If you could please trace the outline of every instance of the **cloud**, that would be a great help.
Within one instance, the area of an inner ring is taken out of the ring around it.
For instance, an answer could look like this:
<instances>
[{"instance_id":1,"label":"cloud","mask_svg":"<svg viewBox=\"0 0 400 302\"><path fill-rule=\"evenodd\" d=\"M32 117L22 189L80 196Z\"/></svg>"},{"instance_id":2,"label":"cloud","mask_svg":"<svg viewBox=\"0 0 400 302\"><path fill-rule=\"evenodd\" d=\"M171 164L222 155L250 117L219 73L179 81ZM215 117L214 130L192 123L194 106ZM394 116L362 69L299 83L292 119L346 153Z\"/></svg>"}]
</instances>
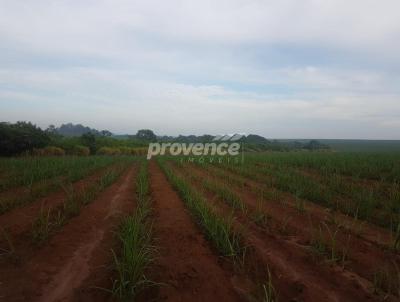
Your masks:
<instances>
[{"instance_id":1,"label":"cloud","mask_svg":"<svg viewBox=\"0 0 400 302\"><path fill-rule=\"evenodd\" d=\"M31 2L0 1L0 120L28 119L45 126L50 123L81 122L118 132L133 132L139 128L154 128L157 132L168 134L191 133L255 132L272 137L330 137L399 138L397 120L400 115L400 64L398 58L400 47L400 7L399 1L345 0L261 1L226 0L222 1L92 1L38 1Z\"/></svg>"},{"instance_id":2,"label":"cloud","mask_svg":"<svg viewBox=\"0 0 400 302\"><path fill-rule=\"evenodd\" d=\"M349 95L314 98L272 98L268 93L240 92L220 86L178 84L173 82L135 79L134 74L82 69L60 73L55 78L51 72L32 73L17 72L19 73L6 72L0 73L0 81L12 87L23 81L25 87L29 87L31 93L20 93L7 90L0 94L0 98L28 109L24 114L19 113L19 118L30 119L33 115L37 120L47 111L52 118L57 118L62 122L72 121L76 122L83 121L100 128L108 128L117 132L131 132L139 127L149 127L166 134L191 133L222 133L232 131L256 132L271 136L291 136L290 129L282 131L288 124L293 126L293 121L304 124L313 123L304 130L304 136L319 135L324 136L324 123L350 123L354 125L367 123L372 127L379 127L383 125L382 137L393 137L384 133L389 128L386 119L400 114L397 97L381 95L379 101L373 96L363 95L359 96ZM368 129L364 129L357 134L368 138ZM283 124L279 134L271 133L269 129L279 128ZM353 135L355 129L349 129L349 138ZM43 93L42 98L29 96ZM42 126L51 123L46 119ZM107 87L100 87L103 82ZM93 89L93 85L97 85L97 89Z\"/></svg>"},{"instance_id":3,"label":"cloud","mask_svg":"<svg viewBox=\"0 0 400 302\"><path fill-rule=\"evenodd\" d=\"M113 51L118 54L126 38L132 38L136 33L172 40L180 40L185 43L191 42L195 44L207 43L314 43L354 48L361 50L377 49L394 53L399 50L400 42L394 38L398 38L400 26L398 21L400 8L399 2L395 0L388 0L377 2L373 0L355 0L350 2L345 0L261 1L228 0L222 1L161 1L157 0L143 1L47 1L25 2L3 1L1 5L1 31L4 36L42 50L53 49L62 51L66 50L99 53Z\"/></svg>"}]
</instances>

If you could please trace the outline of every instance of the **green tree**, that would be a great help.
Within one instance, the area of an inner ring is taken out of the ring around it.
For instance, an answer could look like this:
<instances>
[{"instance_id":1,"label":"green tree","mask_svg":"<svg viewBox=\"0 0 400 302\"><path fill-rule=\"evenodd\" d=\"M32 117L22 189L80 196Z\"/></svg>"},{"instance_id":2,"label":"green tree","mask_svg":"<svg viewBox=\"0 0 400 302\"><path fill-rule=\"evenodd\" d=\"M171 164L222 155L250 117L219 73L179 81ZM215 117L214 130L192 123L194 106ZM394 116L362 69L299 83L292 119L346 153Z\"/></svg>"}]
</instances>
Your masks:
<instances>
[{"instance_id":1,"label":"green tree","mask_svg":"<svg viewBox=\"0 0 400 302\"><path fill-rule=\"evenodd\" d=\"M100 131L100 134L103 136L107 137L111 137L112 135L113 134L109 131L107 130L104 130Z\"/></svg>"},{"instance_id":2,"label":"green tree","mask_svg":"<svg viewBox=\"0 0 400 302\"><path fill-rule=\"evenodd\" d=\"M138 131L136 135L136 138L142 140L152 142L157 140L157 138L153 131L149 129L142 129Z\"/></svg>"},{"instance_id":3,"label":"green tree","mask_svg":"<svg viewBox=\"0 0 400 302\"><path fill-rule=\"evenodd\" d=\"M96 152L96 136L92 133L89 132L82 135L80 139L81 139L82 144L90 149L91 154L95 154Z\"/></svg>"},{"instance_id":4,"label":"green tree","mask_svg":"<svg viewBox=\"0 0 400 302\"><path fill-rule=\"evenodd\" d=\"M32 150L34 148L41 148L46 146L50 141L48 134L35 125L29 122L18 122L14 124L10 123L2 122L0 124L0 155L5 156L17 155L23 152Z\"/></svg>"}]
</instances>

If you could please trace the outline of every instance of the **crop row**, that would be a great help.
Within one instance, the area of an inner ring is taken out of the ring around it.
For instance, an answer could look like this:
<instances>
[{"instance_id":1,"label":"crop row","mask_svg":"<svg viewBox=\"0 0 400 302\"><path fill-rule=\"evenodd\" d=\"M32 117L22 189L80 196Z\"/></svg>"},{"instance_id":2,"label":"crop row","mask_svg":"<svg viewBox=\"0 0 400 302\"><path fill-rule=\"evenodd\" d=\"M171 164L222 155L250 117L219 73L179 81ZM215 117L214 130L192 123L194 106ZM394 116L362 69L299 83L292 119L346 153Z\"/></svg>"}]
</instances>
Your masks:
<instances>
[{"instance_id":1,"label":"crop row","mask_svg":"<svg viewBox=\"0 0 400 302\"><path fill-rule=\"evenodd\" d=\"M400 182L400 157L398 153L347 153L343 152L339 153L329 152L272 152L260 154L246 154L245 161L247 165L255 162L264 163L282 166L304 168L311 168L317 170L322 174L330 175L333 174L340 174L357 178L363 178L375 180L380 180L392 182Z\"/></svg>"},{"instance_id":2,"label":"crop row","mask_svg":"<svg viewBox=\"0 0 400 302\"><path fill-rule=\"evenodd\" d=\"M127 162L123 162L114 166L103 174L98 180L88 185L80 191L75 191L73 186L71 185L64 188L67 194L65 199L61 206L54 208L42 208L40 212L33 223L32 230L32 239L34 243L41 243L45 241L65 224L73 217L79 215L82 207L87 205L97 197L105 189L117 180L122 173L127 169Z\"/></svg>"},{"instance_id":3,"label":"crop row","mask_svg":"<svg viewBox=\"0 0 400 302\"><path fill-rule=\"evenodd\" d=\"M179 194L197 223L203 231L206 237L214 246L221 255L231 260L236 272L243 278L250 280L252 289L247 294L249 299L257 301L277 301L278 294L272 280L273 279L268 264L264 263L264 259L258 252L254 252L251 241L246 235L243 224L237 222L233 212L229 210L227 213L221 212L221 209L213 204L205 193L208 190L215 192L217 198L225 202L231 207L236 210L245 213L247 210L244 204L236 194L224 186L216 186L210 181L202 179L201 187L197 187L193 185L193 177L187 173L183 175L178 172L167 162L160 160L159 164L170 182Z\"/></svg>"},{"instance_id":4,"label":"crop row","mask_svg":"<svg viewBox=\"0 0 400 302\"><path fill-rule=\"evenodd\" d=\"M152 243L152 226L149 220L149 216L152 210L149 190L148 165L146 161L142 161L140 170L137 177L136 186L136 191L137 207L133 214L123 218L117 234L120 248L117 252L112 251L114 262L114 267L116 274L111 291L114 297L120 300L134 299L137 294L147 286L153 283L145 277L147 267L152 263L155 252Z\"/></svg>"},{"instance_id":5,"label":"crop row","mask_svg":"<svg viewBox=\"0 0 400 302\"><path fill-rule=\"evenodd\" d=\"M254 179L278 190L292 193L296 198L308 200L329 208L336 210L355 218L365 220L389 228L393 231L397 231L400 221L400 196L399 185L394 183L389 187L363 186L346 180L341 176L337 174L326 176L321 175L314 177L302 173L295 169L282 165L260 165L257 161L243 165L222 164L224 168L250 179Z\"/></svg>"},{"instance_id":6,"label":"crop row","mask_svg":"<svg viewBox=\"0 0 400 302\"><path fill-rule=\"evenodd\" d=\"M64 157L31 157L4 159L0 159L0 192L19 186L29 187L38 182L61 176L72 182L77 180L85 176L86 171L92 171L98 168L104 167L120 160L118 157L102 156L81 157L68 156Z\"/></svg>"},{"instance_id":7,"label":"crop row","mask_svg":"<svg viewBox=\"0 0 400 302\"><path fill-rule=\"evenodd\" d=\"M212 168L208 165L199 165L202 169L197 168L192 165L184 165L175 163L184 177L212 194L209 198L217 198L232 208L240 211L234 217L243 217L244 221L252 222L262 227L267 227L267 231L281 233L287 233L283 229L288 221L283 218L276 219L275 214L281 215L285 212L292 219L296 216L304 221L302 225L290 223L291 236L301 236L309 249L322 256L328 261L336 263L360 273L369 279L375 292L382 291L389 294L398 295L400 275L396 265L385 266L391 262L390 257L395 257L394 253L398 239L394 241L394 250L389 251L385 250L380 251L380 247L369 247L372 253L385 255L379 260L386 265L372 265L368 273L358 268L358 264L369 265L357 257L359 248L350 246L350 241L356 244L362 243L363 239L347 232L340 223L335 223L331 221L322 221L307 211L305 207L296 204L297 213L290 210L286 212L287 205L281 204L279 212L273 211L273 216L268 215L268 209L271 210L271 206L277 209L277 206L264 202L262 197L260 205L254 198L250 207L248 201L243 201L237 191L248 191L240 180L221 170ZM365 249L360 247L362 253L366 253ZM273 227L270 219L274 219ZM243 204L239 208L237 204ZM223 192L221 195L221 187Z\"/></svg>"},{"instance_id":8,"label":"crop row","mask_svg":"<svg viewBox=\"0 0 400 302\"><path fill-rule=\"evenodd\" d=\"M7 192L0 193L0 215L14 208L32 202L38 198L43 197L53 191L60 189L68 190L68 188L72 186L72 182L75 182L97 171L114 164L125 162L130 159L127 157L116 158L106 157L98 158L94 161L85 162L85 164L79 165L80 161L76 163L78 165L73 167L74 171L70 171L67 176L59 175L57 177L43 178L35 182L30 182L27 186L19 187L17 191ZM54 170L55 175L61 172ZM71 162L75 160L71 158ZM50 161L53 159L47 159Z\"/></svg>"}]
</instances>

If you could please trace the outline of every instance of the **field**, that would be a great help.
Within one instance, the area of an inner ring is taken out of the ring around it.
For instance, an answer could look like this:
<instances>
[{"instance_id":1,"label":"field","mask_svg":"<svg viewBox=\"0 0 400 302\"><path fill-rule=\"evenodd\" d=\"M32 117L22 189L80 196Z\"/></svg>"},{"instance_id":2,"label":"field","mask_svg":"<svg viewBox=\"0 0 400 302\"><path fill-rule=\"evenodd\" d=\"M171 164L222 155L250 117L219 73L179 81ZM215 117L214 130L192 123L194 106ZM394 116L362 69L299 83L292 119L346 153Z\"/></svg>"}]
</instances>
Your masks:
<instances>
[{"instance_id":1,"label":"field","mask_svg":"<svg viewBox=\"0 0 400 302\"><path fill-rule=\"evenodd\" d=\"M201 160L182 157L159 157L150 161L138 156L34 157L0 159L0 301L295 301L399 301L400 294L400 155L393 153L295 152L248 153L237 162L207 157Z\"/></svg>"}]
</instances>

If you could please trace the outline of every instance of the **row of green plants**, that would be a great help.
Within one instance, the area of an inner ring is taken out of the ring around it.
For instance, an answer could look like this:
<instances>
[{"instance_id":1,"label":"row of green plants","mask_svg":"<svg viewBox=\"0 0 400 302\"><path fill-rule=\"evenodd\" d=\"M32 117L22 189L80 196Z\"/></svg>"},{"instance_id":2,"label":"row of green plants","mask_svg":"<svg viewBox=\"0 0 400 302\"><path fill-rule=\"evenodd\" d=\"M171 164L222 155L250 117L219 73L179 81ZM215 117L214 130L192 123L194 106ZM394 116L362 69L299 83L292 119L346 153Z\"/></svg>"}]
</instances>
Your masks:
<instances>
[{"instance_id":1,"label":"row of green plants","mask_svg":"<svg viewBox=\"0 0 400 302\"><path fill-rule=\"evenodd\" d=\"M332 205L332 208L339 210L352 218L352 225L351 229L355 231L358 235L361 231L360 229L365 222L359 219L370 217L369 220L377 222L381 225L389 225L392 237L392 242L389 248L395 251L400 251L400 224L396 219L397 215L389 216L388 224L384 224L379 220L376 219L380 216L366 216L363 207L367 208L366 211L372 211L366 207L371 204L366 201L360 206L353 208L357 203L357 198L355 203L348 202L343 204L344 206L340 207L338 203ZM239 188L243 188L243 179L241 179L228 173L226 169L219 169L222 168L209 165L202 165L203 168L207 170L218 178L223 180L230 184ZM259 188L250 187L260 197L262 201L266 199L273 201L282 201L283 197L281 192L272 187L270 187L266 191L263 187ZM295 208L301 212L305 212L305 200L296 195L295 196ZM231 172L244 171L243 167L233 167L228 167ZM331 221L333 225L342 227L344 226L335 221ZM244 173L245 177L250 177L253 175L248 171ZM286 188L287 185L284 181L281 186L277 186L282 189ZM310 186L310 192L315 189L316 185L312 184ZM290 171L291 174L296 175L296 171ZM332 219L335 220L335 212L333 212ZM274 184L272 181L268 181L270 186ZM302 197L310 198L309 194ZM257 178L260 179L254 175L253 178ZM358 201L361 205L360 199Z\"/></svg>"},{"instance_id":2,"label":"row of green plants","mask_svg":"<svg viewBox=\"0 0 400 302\"><path fill-rule=\"evenodd\" d=\"M104 156L81 157L71 156L67 156L65 157L32 157L10 158L0 158L0 192L19 186L23 186L27 187L31 186L37 182L61 176L70 181L74 181L81 178L88 171L92 171L98 168L107 166L120 160L119 158Z\"/></svg>"},{"instance_id":3,"label":"row of green plants","mask_svg":"<svg viewBox=\"0 0 400 302\"><path fill-rule=\"evenodd\" d=\"M272 186L274 186L283 191L288 191L300 198L306 199L341 212L347 215L395 230L400 222L400 193L396 190L383 192L378 188L371 186L361 186L344 179L340 176L336 175L325 176L320 179L316 179L293 169L286 167L264 167L257 171L268 176ZM387 195L386 192L392 192Z\"/></svg>"},{"instance_id":4,"label":"row of green plants","mask_svg":"<svg viewBox=\"0 0 400 302\"><path fill-rule=\"evenodd\" d=\"M257 195L260 201L264 201L266 200L270 201L283 202L284 199L283 192L274 187L271 186L272 182L264 175L255 174L253 168L250 169L247 165L242 165L218 164L215 163L211 164L202 164L201 167L207 170L215 176L225 180L228 185L238 187L239 189L243 189L247 186L253 193ZM257 181L257 186L250 185L247 180ZM303 202L301 199L299 202Z\"/></svg>"},{"instance_id":5,"label":"row of green plants","mask_svg":"<svg viewBox=\"0 0 400 302\"><path fill-rule=\"evenodd\" d=\"M118 251L112 251L114 262L114 266L116 274L111 291L114 297L121 301L134 300L138 293L148 286L153 284L146 276L146 270L153 261L155 253L155 249L152 245L152 226L149 217L152 211L149 187L148 166L147 161L142 161L140 170L137 177L136 186L137 207L133 214L123 218L120 224L119 229L117 234L120 247Z\"/></svg>"},{"instance_id":6,"label":"row of green plants","mask_svg":"<svg viewBox=\"0 0 400 302\"><path fill-rule=\"evenodd\" d=\"M305 199L341 212L354 218L368 221L390 229L396 231L400 222L400 193L394 186L392 190L385 189L385 195L381 189L377 189L373 187L364 187L347 181L337 174L328 176L321 176L320 180L300 172L293 168L283 165L275 165L271 164L263 165L253 159L244 165L236 165L222 164L223 167L244 177L253 179L270 187L278 188L278 190L292 193L298 200ZM260 160L262 157L256 157Z\"/></svg>"},{"instance_id":7,"label":"row of green plants","mask_svg":"<svg viewBox=\"0 0 400 302\"><path fill-rule=\"evenodd\" d=\"M235 209L236 209L240 210L244 212L246 211L246 207L240 197L236 194L226 185L225 184L216 182L212 177L208 177L204 178L201 178L203 188L207 190L215 193L217 197Z\"/></svg>"},{"instance_id":8,"label":"row of green plants","mask_svg":"<svg viewBox=\"0 0 400 302\"><path fill-rule=\"evenodd\" d=\"M344 268L350 259L348 258L349 246L351 242L351 235L347 234L347 239L343 242L339 242L338 234L341 227L338 223L331 226L323 222L317 225L312 224L311 228L310 247L312 251L324 257L327 261L336 263ZM204 185L205 180L214 182L214 186L205 186L206 189L212 192L222 201L235 208L233 205L218 194L218 189L214 189L219 185L224 186L229 183L238 188L242 187L242 181L231 176L223 170L217 169L206 164L196 164L209 173L209 178L199 175L194 176L193 168L188 165L178 165L185 175L194 181ZM374 288L374 292L384 295L391 294L397 296L399 295L398 289L400 285L395 283L400 279L399 271L397 267L389 268L381 269L374 274L372 281ZM393 248L397 250L400 240L398 230L394 243ZM258 225L260 220L253 214L248 217ZM304 211L304 207L296 206L299 211ZM236 180L234 182L228 180L229 177ZM264 210L260 210L260 213L264 213ZM265 217L262 217L262 221L265 221ZM241 196L236 195L238 199Z\"/></svg>"},{"instance_id":9,"label":"row of green plants","mask_svg":"<svg viewBox=\"0 0 400 302\"><path fill-rule=\"evenodd\" d=\"M66 198L61 206L53 209L49 208L42 208L36 219L33 223L31 234L32 241L36 244L40 244L46 241L66 224L71 218L79 215L82 207L87 205L94 200L100 193L117 180L122 173L126 170L127 166L131 161L125 161L114 166L103 174L98 180L86 187L81 191L76 191L71 183L63 187L66 194Z\"/></svg>"},{"instance_id":10,"label":"row of green plants","mask_svg":"<svg viewBox=\"0 0 400 302\"><path fill-rule=\"evenodd\" d=\"M249 277L256 284L255 291L248 294L248 299L252 301L265 301L274 302L278 301L278 294L272 282L272 277L268 266L260 270L257 267L258 273L254 275L253 268L253 260L250 260L252 252L252 248L246 244L246 240L243 236L243 227L240 223L234 226L235 218L235 210L247 215L249 210L245 204L237 194L227 185L216 180L210 171L208 171L209 166L200 162L188 163L184 163L178 158L169 158L168 162L160 160L161 166L171 183L180 194L184 201L187 200L194 202L197 200L198 206L204 206L209 208L216 221L226 221L234 236L236 232L238 246L236 254L232 254L232 250L220 248L218 250L223 255L227 255L233 257L233 264L243 272L251 272ZM216 197L230 206L233 210L230 214L226 215L222 214L215 208L208 205L209 199L204 196L205 192L209 192L215 194L212 198ZM267 218L265 214L261 212L259 208L251 212L252 218L256 223L264 225ZM206 169L207 175L196 172L194 164ZM219 246L214 242L227 241L226 237L216 238L214 240L208 236L217 248ZM201 218L208 215L200 214ZM232 245L226 244L224 245L229 247ZM261 215L256 217L256 213ZM262 272L267 273L264 276ZM198 223L202 226L201 222Z\"/></svg>"},{"instance_id":11,"label":"row of green plants","mask_svg":"<svg viewBox=\"0 0 400 302\"><path fill-rule=\"evenodd\" d=\"M315 169L311 170L305 170L304 167L291 165L283 160L279 161L265 162L257 161L250 165L255 168L263 170L274 170L289 171L305 178L310 178L314 181L325 186L331 191L336 194L345 196L353 200L357 203L362 203L366 202L371 203L377 208L382 208L388 211L395 212L400 212L400 181L387 181L380 179L381 180L368 181L354 176L348 177L333 171L322 170Z\"/></svg>"},{"instance_id":12,"label":"row of green plants","mask_svg":"<svg viewBox=\"0 0 400 302\"><path fill-rule=\"evenodd\" d=\"M248 215L250 211L246 205L236 193L223 182L217 180L212 174L212 173L205 175L194 170L195 166L188 164L184 164L176 159L171 162L165 164L166 168L177 178L186 179L190 181L185 184L194 192L200 192L195 190L196 186L202 192L209 192L215 195L215 196L209 198L217 198L232 208L232 209ZM278 294L272 282L272 277L269 268L266 266L266 276L250 277L258 286L258 290L248 295L250 300L259 301L267 301L274 302L278 301ZM234 257L235 262L234 263L239 265L240 268L245 268L251 261L248 264L247 253L246 255L247 247L245 244L246 239L244 238L242 233L240 233L240 242L243 247L241 257L238 263L238 256ZM251 209L251 219L258 225L265 226L267 219L267 215L260 209ZM236 214L232 211L231 215L227 218L230 223L233 223ZM208 166L197 162L196 164L205 169L208 174ZM266 278L266 281L260 282L259 281L258 277ZM199 193L203 202L207 202L203 196ZM247 269L253 270L249 266ZM239 228L243 227L238 224ZM171 163L175 163L172 167Z\"/></svg>"},{"instance_id":13,"label":"row of green plants","mask_svg":"<svg viewBox=\"0 0 400 302\"><path fill-rule=\"evenodd\" d=\"M283 193L275 188L267 186L265 183L255 185L247 183L245 180L253 175L245 171L244 176L237 172L237 167L234 168L229 166L222 167L209 164L201 164L197 163L197 166L206 171L214 184L215 188L206 186L205 187L215 193L217 193L218 186L222 186L226 190L230 191L230 194L235 196L235 199L240 200L240 195L234 192L232 188L236 188L239 192L242 190L250 190L255 196L256 200L256 204L251 211L248 207L246 212L251 212L252 220L261 225L266 227L266 223L269 219L269 215L267 213L267 207L265 203L270 201L284 203L285 196L283 196ZM305 204L305 200L297 197L295 197L295 208L300 212L306 212ZM204 179L197 176L197 180L204 183ZM222 200L229 204L230 203L223 199ZM242 206L246 209L246 204ZM227 167L231 168L228 171ZM259 180L259 177L254 177Z\"/></svg>"},{"instance_id":14,"label":"row of green plants","mask_svg":"<svg viewBox=\"0 0 400 302\"><path fill-rule=\"evenodd\" d=\"M339 174L349 176L356 178L362 178L376 180L381 180L391 182L400 182L400 153L383 153L329 152L268 152L270 153L252 154L246 154L245 161L248 165L254 162L271 164L275 165L302 168L309 168L314 169L325 175Z\"/></svg>"},{"instance_id":15,"label":"row of green plants","mask_svg":"<svg viewBox=\"0 0 400 302\"><path fill-rule=\"evenodd\" d=\"M193 166L189 166L179 165L180 170L187 178L201 186L202 190L207 191L213 194L220 200L225 203L233 209L238 210L249 216L249 218L259 226L263 227L267 227L270 217L265 208L263 191L257 191L258 198L255 208L249 208L247 204L243 202L241 197L232 188L244 189L244 181L233 177L228 174L220 170L214 169L209 165L196 163L199 168L204 169L206 176L196 173Z\"/></svg>"},{"instance_id":16,"label":"row of green plants","mask_svg":"<svg viewBox=\"0 0 400 302\"><path fill-rule=\"evenodd\" d=\"M309 183L314 187L314 191L319 190L319 198L330 204L346 214L389 228L394 232L399 227L400 219L400 179L396 176L400 166L398 154L350 154L343 153L334 155L308 154L299 154L273 155L272 158L266 157L259 157L258 164L263 163L268 167L261 168L264 172L279 171L290 174ZM308 168L314 170L305 172ZM367 180L363 178L372 179L372 181ZM318 160L323 157L324 161ZM352 169L347 171L348 166Z\"/></svg>"},{"instance_id":17,"label":"row of green plants","mask_svg":"<svg viewBox=\"0 0 400 302\"><path fill-rule=\"evenodd\" d=\"M190 184L181 177L177 176L162 159L158 158L158 163L169 181L178 192L198 224L203 230L207 238L214 244L217 249L223 256L230 257L234 259L239 259L244 252L244 247L242 241L241 234L233 229L232 218L226 219L217 214L212 207L210 207L202 195L197 191L192 188Z\"/></svg>"},{"instance_id":18,"label":"row of green plants","mask_svg":"<svg viewBox=\"0 0 400 302\"><path fill-rule=\"evenodd\" d=\"M118 158L99 158L94 161L88 161L86 162L78 161L74 164L70 163L73 170L68 171L67 175L59 175L55 177L45 177L35 182L31 182L16 193L11 194L6 192L0 195L0 215L12 209L34 201L39 198L46 196L49 193L68 186L73 182L80 180L97 171L118 163L125 162L129 159L124 157ZM70 158L71 163L75 161L75 158ZM56 169L57 165L52 166ZM92 163L92 165L88 165L88 163ZM77 164L81 163L81 165ZM54 169L56 175L57 174Z\"/></svg>"}]
</instances>

